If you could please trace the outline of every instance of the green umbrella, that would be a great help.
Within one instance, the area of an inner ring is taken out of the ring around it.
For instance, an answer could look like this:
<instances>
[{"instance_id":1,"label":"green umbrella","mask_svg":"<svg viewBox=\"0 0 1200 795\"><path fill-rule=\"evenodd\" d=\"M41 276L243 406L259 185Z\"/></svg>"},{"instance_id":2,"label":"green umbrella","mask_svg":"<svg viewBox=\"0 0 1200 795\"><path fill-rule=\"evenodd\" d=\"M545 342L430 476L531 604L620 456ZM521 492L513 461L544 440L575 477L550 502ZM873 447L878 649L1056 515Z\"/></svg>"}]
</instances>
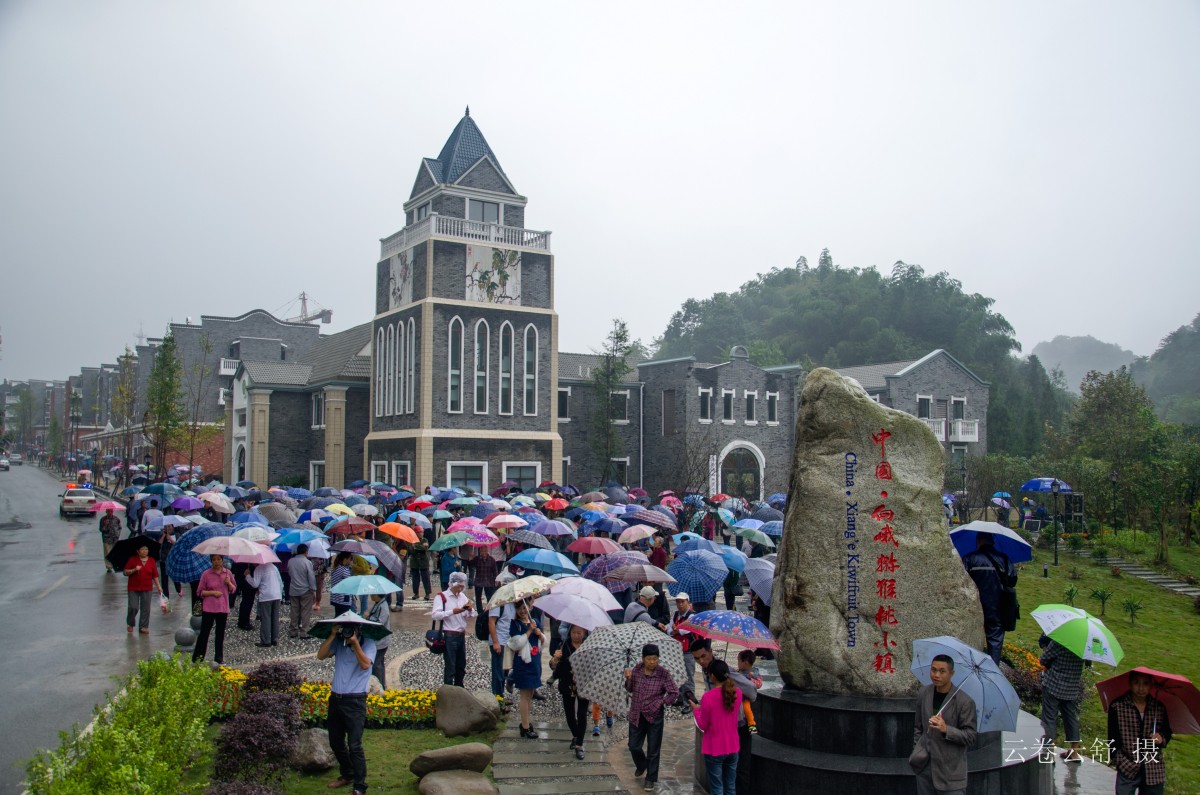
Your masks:
<instances>
[{"instance_id":1,"label":"green umbrella","mask_svg":"<svg viewBox=\"0 0 1200 795\"><path fill-rule=\"evenodd\" d=\"M1101 620L1084 610L1063 604L1044 604L1035 609L1030 615L1049 637L1082 659L1106 663L1115 667L1125 655L1117 639Z\"/></svg>"},{"instance_id":2,"label":"green umbrella","mask_svg":"<svg viewBox=\"0 0 1200 795\"><path fill-rule=\"evenodd\" d=\"M774 549L775 545L772 539L764 533L756 529L743 528L735 531L737 535L747 539L753 543L760 544L769 548Z\"/></svg>"},{"instance_id":3,"label":"green umbrella","mask_svg":"<svg viewBox=\"0 0 1200 795\"><path fill-rule=\"evenodd\" d=\"M430 547L430 551L440 551L461 546L470 540L470 536L465 532L460 531L444 535L437 539Z\"/></svg>"}]
</instances>

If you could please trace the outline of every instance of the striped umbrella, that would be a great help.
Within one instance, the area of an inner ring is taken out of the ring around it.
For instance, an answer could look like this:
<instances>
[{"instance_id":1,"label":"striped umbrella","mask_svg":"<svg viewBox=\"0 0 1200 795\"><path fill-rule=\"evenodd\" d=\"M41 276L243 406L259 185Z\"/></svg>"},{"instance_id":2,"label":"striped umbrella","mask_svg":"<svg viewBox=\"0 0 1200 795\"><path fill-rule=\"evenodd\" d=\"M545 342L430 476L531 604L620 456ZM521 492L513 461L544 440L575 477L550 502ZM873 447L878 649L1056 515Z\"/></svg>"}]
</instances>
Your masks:
<instances>
[{"instance_id":1,"label":"striped umbrella","mask_svg":"<svg viewBox=\"0 0 1200 795\"><path fill-rule=\"evenodd\" d=\"M676 580L666 571L650 564L642 564L627 564L616 569L607 575L606 580L622 582L627 584L648 583L670 583Z\"/></svg>"},{"instance_id":2,"label":"striped umbrella","mask_svg":"<svg viewBox=\"0 0 1200 795\"><path fill-rule=\"evenodd\" d=\"M508 534L507 538L512 541L524 545L548 550L552 549L550 542L544 536L527 529L519 529Z\"/></svg>"},{"instance_id":3,"label":"striped umbrella","mask_svg":"<svg viewBox=\"0 0 1200 795\"><path fill-rule=\"evenodd\" d=\"M773 581L776 565L761 558L747 560L744 573L747 579L749 586L765 605L771 606Z\"/></svg>"},{"instance_id":4,"label":"striped umbrella","mask_svg":"<svg viewBox=\"0 0 1200 795\"><path fill-rule=\"evenodd\" d=\"M724 546L700 537L696 537L686 541L678 545L675 550L676 555L683 553L700 550L711 552L720 556L721 551Z\"/></svg>"},{"instance_id":5,"label":"striped umbrella","mask_svg":"<svg viewBox=\"0 0 1200 795\"><path fill-rule=\"evenodd\" d=\"M783 521L772 521L764 522L762 527L760 528L762 533L774 538L781 538L783 534Z\"/></svg>"},{"instance_id":6,"label":"striped umbrella","mask_svg":"<svg viewBox=\"0 0 1200 795\"><path fill-rule=\"evenodd\" d=\"M194 547L211 538L229 536L233 529L222 524L211 523L196 527L183 533L171 547L166 559L166 572L171 579L177 582L197 582L205 570L211 568L211 563L207 557L193 553Z\"/></svg>"},{"instance_id":7,"label":"striped umbrella","mask_svg":"<svg viewBox=\"0 0 1200 795\"><path fill-rule=\"evenodd\" d=\"M599 555L612 553L621 551L621 547L615 542L609 539L602 537L591 536L578 539L570 544L567 548L569 551L592 555Z\"/></svg>"},{"instance_id":8,"label":"striped umbrella","mask_svg":"<svg viewBox=\"0 0 1200 795\"><path fill-rule=\"evenodd\" d=\"M677 522L660 512L646 509L639 509L622 515L622 520L628 525L645 524L665 530L673 532L677 530Z\"/></svg>"},{"instance_id":9,"label":"striped umbrella","mask_svg":"<svg viewBox=\"0 0 1200 795\"><path fill-rule=\"evenodd\" d=\"M588 562L583 572L582 577L604 585L611 593L617 593L624 590L628 587L628 583L614 581L606 579L609 574L622 566L634 564L649 564L648 558L643 553L632 551L620 552L601 555Z\"/></svg>"},{"instance_id":10,"label":"striped umbrella","mask_svg":"<svg viewBox=\"0 0 1200 795\"><path fill-rule=\"evenodd\" d=\"M666 571L676 578L676 582L667 586L672 595L682 591L688 593L694 603L713 601L717 591L722 585L728 573L725 562L719 554L703 550L680 552L669 565Z\"/></svg>"}]
</instances>

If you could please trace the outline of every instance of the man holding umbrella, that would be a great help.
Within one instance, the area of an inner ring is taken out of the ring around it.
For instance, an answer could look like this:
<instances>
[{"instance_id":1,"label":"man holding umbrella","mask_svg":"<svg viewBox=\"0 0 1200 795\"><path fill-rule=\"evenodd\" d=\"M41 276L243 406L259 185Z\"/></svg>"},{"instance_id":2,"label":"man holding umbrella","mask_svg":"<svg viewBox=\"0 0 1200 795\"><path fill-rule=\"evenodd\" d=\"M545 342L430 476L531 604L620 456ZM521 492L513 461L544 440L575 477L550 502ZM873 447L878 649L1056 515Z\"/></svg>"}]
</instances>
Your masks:
<instances>
[{"instance_id":1,"label":"man holding umbrella","mask_svg":"<svg viewBox=\"0 0 1200 795\"><path fill-rule=\"evenodd\" d=\"M929 670L930 684L923 686L918 694L914 728L914 749L909 761L916 774L918 795L961 795L966 792L968 778L967 763L967 749L975 742L977 730L976 706L974 700L953 687L954 660L949 654L939 654L933 657Z\"/></svg>"},{"instance_id":2,"label":"man holding umbrella","mask_svg":"<svg viewBox=\"0 0 1200 795\"><path fill-rule=\"evenodd\" d=\"M1007 555L995 547L993 534L979 531L976 535L976 550L962 557L964 566L977 587L982 608L989 656L999 665L1006 628L1001 616L1001 599L1005 587L1015 587L1017 577L1014 566Z\"/></svg>"},{"instance_id":3,"label":"man holding umbrella","mask_svg":"<svg viewBox=\"0 0 1200 795\"><path fill-rule=\"evenodd\" d=\"M331 620L331 630L316 653L318 661L334 657L334 673L328 705L328 730L330 746L339 764L339 777L327 785L330 789L343 787L352 783L354 795L366 793L366 761L362 743L366 717L366 701L376 649L375 641L361 635L360 625L374 626L351 611Z\"/></svg>"}]
</instances>

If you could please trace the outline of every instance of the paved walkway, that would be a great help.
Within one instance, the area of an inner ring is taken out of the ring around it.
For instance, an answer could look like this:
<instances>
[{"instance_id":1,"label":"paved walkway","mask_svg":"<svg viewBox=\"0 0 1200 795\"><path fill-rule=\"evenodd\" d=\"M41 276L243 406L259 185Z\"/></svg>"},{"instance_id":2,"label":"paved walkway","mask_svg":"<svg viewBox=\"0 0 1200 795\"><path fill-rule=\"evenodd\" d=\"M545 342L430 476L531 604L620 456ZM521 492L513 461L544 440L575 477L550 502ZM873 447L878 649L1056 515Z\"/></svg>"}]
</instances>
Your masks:
<instances>
[{"instance_id":1,"label":"paved walkway","mask_svg":"<svg viewBox=\"0 0 1200 795\"><path fill-rule=\"evenodd\" d=\"M1124 573L1138 578L1179 594L1194 598L1200 595L1200 587L1189 584L1137 563L1127 562L1120 558L1108 558L1107 565L1118 568ZM1080 550L1072 553L1079 557L1090 557L1090 552L1086 550Z\"/></svg>"}]
</instances>

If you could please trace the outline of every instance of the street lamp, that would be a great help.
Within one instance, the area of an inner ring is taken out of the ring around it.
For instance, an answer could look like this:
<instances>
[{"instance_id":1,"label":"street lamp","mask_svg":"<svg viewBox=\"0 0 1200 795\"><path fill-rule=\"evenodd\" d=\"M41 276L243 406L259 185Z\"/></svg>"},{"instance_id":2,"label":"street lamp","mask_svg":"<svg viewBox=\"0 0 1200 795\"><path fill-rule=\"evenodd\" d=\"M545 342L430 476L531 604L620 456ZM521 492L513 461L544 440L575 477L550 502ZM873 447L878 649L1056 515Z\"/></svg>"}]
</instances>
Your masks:
<instances>
[{"instance_id":1,"label":"street lamp","mask_svg":"<svg viewBox=\"0 0 1200 795\"><path fill-rule=\"evenodd\" d=\"M1110 473L1109 477L1112 489L1112 524L1115 532L1117 528L1116 518L1117 514L1117 493L1118 475L1114 468Z\"/></svg>"},{"instance_id":2,"label":"street lamp","mask_svg":"<svg viewBox=\"0 0 1200 795\"><path fill-rule=\"evenodd\" d=\"M961 492L962 496L962 511L964 515L961 519L969 521L969 503L967 499L967 468L964 460L960 469L962 488Z\"/></svg>"},{"instance_id":3,"label":"street lamp","mask_svg":"<svg viewBox=\"0 0 1200 795\"><path fill-rule=\"evenodd\" d=\"M151 455L147 453L144 458L144 462L146 469L146 476L149 481L153 482L153 478L151 477L150 468L152 461Z\"/></svg>"},{"instance_id":4,"label":"street lamp","mask_svg":"<svg viewBox=\"0 0 1200 795\"><path fill-rule=\"evenodd\" d=\"M1058 519L1060 484L1057 478L1054 478L1051 485L1051 492L1054 498L1054 514L1052 517L1052 529L1054 536L1054 564L1057 568L1059 564L1059 540Z\"/></svg>"}]
</instances>

